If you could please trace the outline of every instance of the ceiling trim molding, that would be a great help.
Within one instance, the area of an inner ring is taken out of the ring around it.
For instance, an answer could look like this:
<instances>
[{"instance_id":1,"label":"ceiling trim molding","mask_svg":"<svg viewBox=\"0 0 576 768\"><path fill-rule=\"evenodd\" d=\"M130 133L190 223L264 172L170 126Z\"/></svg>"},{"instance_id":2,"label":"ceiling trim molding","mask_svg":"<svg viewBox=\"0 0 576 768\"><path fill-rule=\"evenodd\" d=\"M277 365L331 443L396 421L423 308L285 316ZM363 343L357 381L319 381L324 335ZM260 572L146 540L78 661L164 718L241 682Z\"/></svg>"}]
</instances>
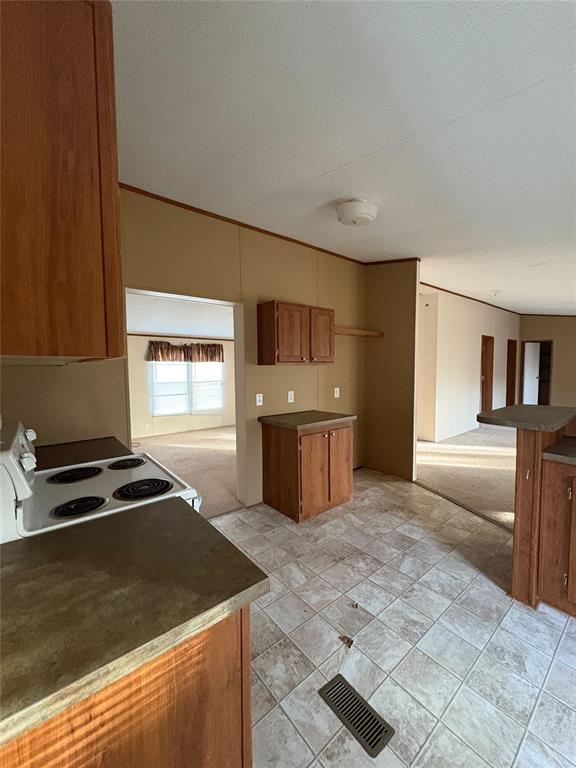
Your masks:
<instances>
[{"instance_id":1,"label":"ceiling trim molding","mask_svg":"<svg viewBox=\"0 0 576 768\"><path fill-rule=\"evenodd\" d=\"M552 314L530 313L524 313L520 315L523 317L536 317L557 318L561 318L576 319L576 315L560 315Z\"/></svg>"},{"instance_id":2,"label":"ceiling trim molding","mask_svg":"<svg viewBox=\"0 0 576 768\"><path fill-rule=\"evenodd\" d=\"M176 338L194 340L228 342L234 343L234 337L226 337L208 336L184 334L172 333L159 334L155 333L137 332L127 332L127 336L164 339L171 338Z\"/></svg>"},{"instance_id":3,"label":"ceiling trim molding","mask_svg":"<svg viewBox=\"0 0 576 768\"><path fill-rule=\"evenodd\" d=\"M435 285L421 281L421 283L419 284L441 291L472 301L486 305L496 309L520 316L523 314L494 304L486 301L482 300L457 292Z\"/></svg>"},{"instance_id":4,"label":"ceiling trim molding","mask_svg":"<svg viewBox=\"0 0 576 768\"><path fill-rule=\"evenodd\" d=\"M143 196L224 222L302 246L363 266L381 265L422 260L418 257L411 257L372 262L363 262L357 259L343 255L301 240L286 236L209 211L180 202L123 182L119 182L119 188Z\"/></svg>"}]
</instances>

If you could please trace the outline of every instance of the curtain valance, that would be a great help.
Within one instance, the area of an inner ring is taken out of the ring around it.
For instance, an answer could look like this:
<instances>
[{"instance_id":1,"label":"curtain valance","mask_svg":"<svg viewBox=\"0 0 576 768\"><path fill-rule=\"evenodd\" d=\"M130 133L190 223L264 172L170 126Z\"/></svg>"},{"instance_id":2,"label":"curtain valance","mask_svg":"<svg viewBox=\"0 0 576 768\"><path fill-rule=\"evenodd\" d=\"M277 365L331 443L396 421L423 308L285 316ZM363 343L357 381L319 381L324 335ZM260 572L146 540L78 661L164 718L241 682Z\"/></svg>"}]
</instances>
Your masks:
<instances>
[{"instance_id":1,"label":"curtain valance","mask_svg":"<svg viewBox=\"0 0 576 768\"><path fill-rule=\"evenodd\" d=\"M223 345L218 343L207 344L199 343L195 343L173 344L167 341L149 341L145 357L145 361L166 362L224 362L224 352Z\"/></svg>"}]
</instances>

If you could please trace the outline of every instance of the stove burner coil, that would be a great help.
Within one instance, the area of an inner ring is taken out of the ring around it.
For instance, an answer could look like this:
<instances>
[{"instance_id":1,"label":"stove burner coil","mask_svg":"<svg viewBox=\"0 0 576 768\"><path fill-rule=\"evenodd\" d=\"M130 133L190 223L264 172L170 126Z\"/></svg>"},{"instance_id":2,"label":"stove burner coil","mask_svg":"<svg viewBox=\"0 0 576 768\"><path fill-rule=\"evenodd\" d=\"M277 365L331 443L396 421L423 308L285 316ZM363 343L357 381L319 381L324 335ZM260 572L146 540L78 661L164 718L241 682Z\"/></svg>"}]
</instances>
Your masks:
<instances>
[{"instance_id":1,"label":"stove burner coil","mask_svg":"<svg viewBox=\"0 0 576 768\"><path fill-rule=\"evenodd\" d=\"M172 489L173 484L167 480L156 478L148 478L128 483L118 488L113 495L117 500L137 500L151 497L163 494Z\"/></svg>"},{"instance_id":2,"label":"stove burner coil","mask_svg":"<svg viewBox=\"0 0 576 768\"><path fill-rule=\"evenodd\" d=\"M71 500L59 505L50 511L50 516L54 518L69 518L84 515L99 509L107 503L107 499L99 496L87 496Z\"/></svg>"},{"instance_id":3,"label":"stove burner coil","mask_svg":"<svg viewBox=\"0 0 576 768\"><path fill-rule=\"evenodd\" d=\"M47 478L47 482L55 484L63 484L74 483L97 476L103 471L102 468L94 466L81 466L59 472Z\"/></svg>"},{"instance_id":4,"label":"stove burner coil","mask_svg":"<svg viewBox=\"0 0 576 768\"><path fill-rule=\"evenodd\" d=\"M108 465L107 469L115 470L132 469L140 466L146 463L144 459L135 457L133 458L128 458L116 461Z\"/></svg>"}]
</instances>

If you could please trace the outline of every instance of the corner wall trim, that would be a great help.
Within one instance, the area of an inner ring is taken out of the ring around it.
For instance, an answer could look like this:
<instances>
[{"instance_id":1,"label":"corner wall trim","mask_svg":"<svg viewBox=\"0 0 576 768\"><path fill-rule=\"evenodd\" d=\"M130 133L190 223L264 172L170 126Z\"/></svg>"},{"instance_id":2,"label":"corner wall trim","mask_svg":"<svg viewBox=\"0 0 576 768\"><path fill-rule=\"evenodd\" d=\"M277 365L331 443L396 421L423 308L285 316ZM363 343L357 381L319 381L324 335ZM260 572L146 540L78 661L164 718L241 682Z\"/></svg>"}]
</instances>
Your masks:
<instances>
[{"instance_id":1,"label":"corner wall trim","mask_svg":"<svg viewBox=\"0 0 576 768\"><path fill-rule=\"evenodd\" d=\"M496 309L520 316L523 314L512 310L496 305L486 301L482 300L463 294L431 284L421 281L421 283L419 284L441 291L472 301L486 305Z\"/></svg>"}]
</instances>

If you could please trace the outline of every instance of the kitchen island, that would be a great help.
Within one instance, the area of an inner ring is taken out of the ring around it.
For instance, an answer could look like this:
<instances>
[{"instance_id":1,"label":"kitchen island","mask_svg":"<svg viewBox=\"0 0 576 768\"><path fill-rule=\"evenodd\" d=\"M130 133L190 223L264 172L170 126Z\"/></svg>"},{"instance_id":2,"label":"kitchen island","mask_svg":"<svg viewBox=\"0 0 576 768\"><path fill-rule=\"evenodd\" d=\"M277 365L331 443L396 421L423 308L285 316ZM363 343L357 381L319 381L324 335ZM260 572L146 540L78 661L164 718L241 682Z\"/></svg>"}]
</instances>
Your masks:
<instances>
[{"instance_id":1,"label":"kitchen island","mask_svg":"<svg viewBox=\"0 0 576 768\"><path fill-rule=\"evenodd\" d=\"M203 768L246 768L251 765L250 708L250 603L268 591L268 577L183 499L171 498L33 537L10 542L1 546L1 648L2 718L0 725L0 763L5 768L35 768L97 765L102 768L145 768L197 766Z\"/></svg>"},{"instance_id":2,"label":"kitchen island","mask_svg":"<svg viewBox=\"0 0 576 768\"><path fill-rule=\"evenodd\" d=\"M517 428L517 445L513 553L512 596L531 606L537 606L541 600L576 616L576 439L576 408L532 405L515 405L481 413L476 417L480 423Z\"/></svg>"}]
</instances>

